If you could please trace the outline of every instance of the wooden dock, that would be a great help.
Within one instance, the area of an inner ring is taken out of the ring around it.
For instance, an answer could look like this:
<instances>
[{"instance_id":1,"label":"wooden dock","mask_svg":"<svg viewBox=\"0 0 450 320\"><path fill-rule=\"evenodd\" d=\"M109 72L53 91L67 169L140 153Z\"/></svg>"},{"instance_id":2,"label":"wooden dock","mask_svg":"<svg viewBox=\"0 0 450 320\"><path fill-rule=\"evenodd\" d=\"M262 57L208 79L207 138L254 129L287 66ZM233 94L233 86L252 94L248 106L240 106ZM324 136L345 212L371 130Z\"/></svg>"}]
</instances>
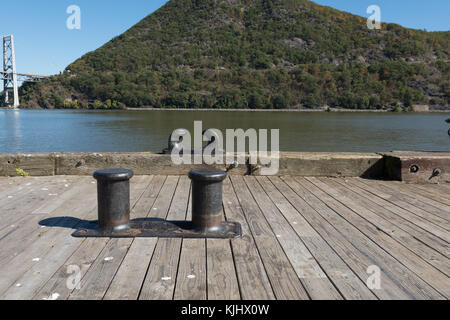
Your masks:
<instances>
[{"instance_id":1,"label":"wooden dock","mask_svg":"<svg viewBox=\"0 0 450 320\"><path fill-rule=\"evenodd\" d=\"M239 299L446 299L450 298L450 262L449 258L450 226L450 185L408 185L400 183L349 178L345 179L292 177L251 177L233 176L225 181L223 199L226 219L241 222L244 237L234 240L164 239L78 239L70 236L74 230L96 219L96 183L91 177L55 176L54 177L0 178L0 299L127 299L154 300L161 299L192 300ZM154 217L175 220L190 219L190 180L183 176L137 176L132 179L131 190L132 218ZM373 281L377 269L381 272L380 287L370 289L367 284L369 277Z\"/></svg>"}]
</instances>

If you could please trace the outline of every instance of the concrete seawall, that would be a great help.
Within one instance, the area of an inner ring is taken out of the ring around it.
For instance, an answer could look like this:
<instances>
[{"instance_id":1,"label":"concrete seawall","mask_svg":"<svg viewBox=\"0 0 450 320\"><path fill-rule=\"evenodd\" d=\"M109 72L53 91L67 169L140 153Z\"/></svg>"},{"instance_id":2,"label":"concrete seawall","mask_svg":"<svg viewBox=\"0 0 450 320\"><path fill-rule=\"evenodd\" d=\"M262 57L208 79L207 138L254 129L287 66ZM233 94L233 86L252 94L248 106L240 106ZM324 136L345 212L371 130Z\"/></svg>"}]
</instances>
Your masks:
<instances>
[{"instance_id":1,"label":"concrete seawall","mask_svg":"<svg viewBox=\"0 0 450 320\"><path fill-rule=\"evenodd\" d=\"M21 169L31 176L74 175L90 175L96 170L105 168L122 167L132 169L138 175L186 175L191 169L212 168L223 170L230 169L225 165L208 166L204 165L174 165L170 156L152 153L31 153L29 154L0 154L0 176L14 176L18 175L17 169ZM279 175L318 176L343 177L382 177L384 170L384 161L382 155L374 153L280 153ZM236 175L260 175L261 166L252 166L245 163L239 163L236 168L229 170L229 174Z\"/></svg>"}]
</instances>

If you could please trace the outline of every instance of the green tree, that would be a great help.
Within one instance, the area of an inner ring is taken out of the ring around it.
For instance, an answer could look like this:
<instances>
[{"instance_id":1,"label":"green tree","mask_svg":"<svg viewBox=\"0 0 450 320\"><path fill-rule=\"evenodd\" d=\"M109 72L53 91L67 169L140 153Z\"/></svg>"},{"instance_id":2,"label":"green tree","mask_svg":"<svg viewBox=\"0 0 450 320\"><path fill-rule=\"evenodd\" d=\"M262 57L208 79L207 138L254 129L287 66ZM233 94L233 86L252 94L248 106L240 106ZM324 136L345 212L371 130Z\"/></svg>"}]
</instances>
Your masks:
<instances>
[{"instance_id":1,"label":"green tree","mask_svg":"<svg viewBox=\"0 0 450 320\"><path fill-rule=\"evenodd\" d=\"M282 95L276 95L272 100L272 107L275 109L284 109L288 107L288 101L286 97Z\"/></svg>"}]
</instances>

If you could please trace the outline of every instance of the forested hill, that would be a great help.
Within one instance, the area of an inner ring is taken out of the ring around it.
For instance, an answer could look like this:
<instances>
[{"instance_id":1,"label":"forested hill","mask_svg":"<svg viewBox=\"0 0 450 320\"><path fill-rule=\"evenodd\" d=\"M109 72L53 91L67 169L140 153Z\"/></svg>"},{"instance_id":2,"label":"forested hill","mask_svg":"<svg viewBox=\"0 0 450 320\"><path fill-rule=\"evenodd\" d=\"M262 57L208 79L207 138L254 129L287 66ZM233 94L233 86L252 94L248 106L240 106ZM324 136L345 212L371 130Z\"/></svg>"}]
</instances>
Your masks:
<instances>
[{"instance_id":1,"label":"forested hill","mask_svg":"<svg viewBox=\"0 0 450 320\"><path fill-rule=\"evenodd\" d=\"M406 108L414 104L450 106L449 70L450 32L428 32L404 28L395 24L382 24L382 30L369 30L365 18L346 13L305 0L171 0L167 4L97 50L87 54L67 67L64 73L43 82L21 87L23 107L62 108L104 108L149 106L163 108L311 108L324 106L368 109L396 106Z\"/></svg>"}]
</instances>

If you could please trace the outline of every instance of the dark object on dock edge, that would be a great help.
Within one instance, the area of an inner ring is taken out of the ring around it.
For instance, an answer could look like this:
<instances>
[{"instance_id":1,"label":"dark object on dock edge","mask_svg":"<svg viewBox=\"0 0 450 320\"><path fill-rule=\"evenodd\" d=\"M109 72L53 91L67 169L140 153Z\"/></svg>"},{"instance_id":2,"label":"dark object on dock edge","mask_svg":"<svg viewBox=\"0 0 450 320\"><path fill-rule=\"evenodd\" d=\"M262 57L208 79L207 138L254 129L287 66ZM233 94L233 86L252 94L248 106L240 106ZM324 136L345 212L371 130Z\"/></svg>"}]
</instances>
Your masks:
<instances>
[{"instance_id":1,"label":"dark object on dock edge","mask_svg":"<svg viewBox=\"0 0 450 320\"><path fill-rule=\"evenodd\" d=\"M450 119L448 119L447 118L446 123L450 123ZM448 131L448 135L450 136L450 128Z\"/></svg>"},{"instance_id":2,"label":"dark object on dock edge","mask_svg":"<svg viewBox=\"0 0 450 320\"><path fill-rule=\"evenodd\" d=\"M193 221L168 221L150 218L130 220L130 191L129 181L133 175L132 170L120 169L109 169L94 172L94 177L98 182L98 225L93 229L81 229L74 232L71 236L88 238L92 237L128 238L143 237L180 238L218 238L227 239L241 237L241 224L232 222L223 222L222 195L222 187L223 181L226 177L226 172L216 171L191 171L188 176L193 180L192 199L192 213Z\"/></svg>"},{"instance_id":3,"label":"dark object on dock edge","mask_svg":"<svg viewBox=\"0 0 450 320\"><path fill-rule=\"evenodd\" d=\"M192 147L190 151L188 150L184 150L183 145L184 136L190 133L185 129L177 129L169 136L168 143L168 147L162 150L161 154L172 154L173 151L177 154L186 154L186 153L202 155L205 148L211 145L216 141L218 141L219 137L217 133L213 130L209 129L202 132L202 136L206 135L208 139L206 146L196 149ZM219 150L213 149L211 154L225 154L225 150Z\"/></svg>"}]
</instances>

